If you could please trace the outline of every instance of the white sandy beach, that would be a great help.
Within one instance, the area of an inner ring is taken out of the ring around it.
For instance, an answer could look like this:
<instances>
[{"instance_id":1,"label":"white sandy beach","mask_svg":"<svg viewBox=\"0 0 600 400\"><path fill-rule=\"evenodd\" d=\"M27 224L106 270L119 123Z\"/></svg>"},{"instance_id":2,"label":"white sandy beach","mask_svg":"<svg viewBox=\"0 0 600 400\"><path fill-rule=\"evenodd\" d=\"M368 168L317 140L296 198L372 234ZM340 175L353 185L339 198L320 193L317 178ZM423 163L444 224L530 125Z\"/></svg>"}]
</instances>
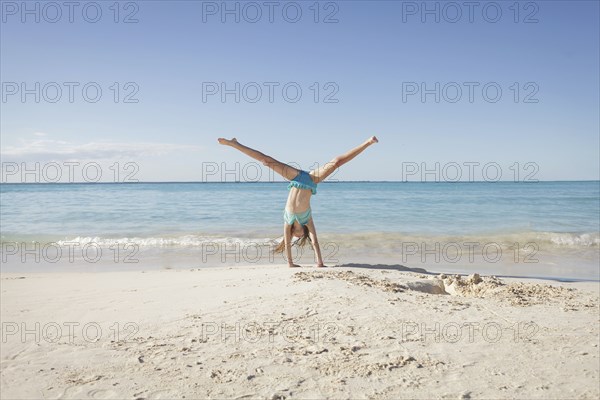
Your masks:
<instances>
[{"instance_id":1,"label":"white sandy beach","mask_svg":"<svg viewBox=\"0 0 600 400\"><path fill-rule=\"evenodd\" d=\"M561 283L548 281L464 277L458 281L387 268L336 267L290 269L284 266L244 266L184 270L90 273L1 273L1 316L2 322L1 399L86 399L233 398L282 399L441 398L598 399L600 364L598 282Z\"/></svg>"}]
</instances>

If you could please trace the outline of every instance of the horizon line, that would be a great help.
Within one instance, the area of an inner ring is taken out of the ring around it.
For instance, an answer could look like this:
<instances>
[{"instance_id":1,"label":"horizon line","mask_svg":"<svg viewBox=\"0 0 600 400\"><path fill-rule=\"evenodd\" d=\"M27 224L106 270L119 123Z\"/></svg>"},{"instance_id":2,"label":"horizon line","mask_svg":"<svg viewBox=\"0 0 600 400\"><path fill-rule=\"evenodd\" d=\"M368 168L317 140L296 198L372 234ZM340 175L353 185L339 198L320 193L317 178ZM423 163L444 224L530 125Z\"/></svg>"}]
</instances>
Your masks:
<instances>
[{"instance_id":1,"label":"horizon line","mask_svg":"<svg viewBox=\"0 0 600 400\"><path fill-rule=\"evenodd\" d=\"M243 184L276 183L289 183L289 181L280 181L193 181L148 181L126 182L73 182L0 182L0 185L49 185L92 184L228 184L239 183ZM582 179L578 180L551 180L519 181L510 180L490 181L481 180L473 181L422 181L418 180L412 181L388 180L377 181L361 180L351 181L353 180L328 181L320 182L319 185L326 183L413 183L450 183L454 184L459 183L520 183L527 184L561 182L600 182L600 179Z\"/></svg>"}]
</instances>

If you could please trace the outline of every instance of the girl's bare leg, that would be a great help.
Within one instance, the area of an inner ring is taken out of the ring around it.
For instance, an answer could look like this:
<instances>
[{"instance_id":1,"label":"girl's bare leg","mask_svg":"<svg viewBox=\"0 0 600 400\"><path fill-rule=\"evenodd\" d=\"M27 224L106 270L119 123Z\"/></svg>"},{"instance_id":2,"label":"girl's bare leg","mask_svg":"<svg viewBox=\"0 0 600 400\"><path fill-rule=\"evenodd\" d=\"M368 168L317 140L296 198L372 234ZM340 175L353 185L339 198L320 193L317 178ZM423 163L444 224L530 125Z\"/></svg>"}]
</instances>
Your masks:
<instances>
[{"instance_id":1,"label":"girl's bare leg","mask_svg":"<svg viewBox=\"0 0 600 400\"><path fill-rule=\"evenodd\" d=\"M373 136L360 145L339 156L336 157L328 163L319 168L309 172L314 182L317 183L322 182L338 168L351 160L361 153L368 147L373 144L378 142L378 139L374 136Z\"/></svg>"},{"instance_id":2,"label":"girl's bare leg","mask_svg":"<svg viewBox=\"0 0 600 400\"><path fill-rule=\"evenodd\" d=\"M287 180L291 180L299 174L299 170L291 166L281 162L261 152L241 144L234 138L230 140L222 138L218 138L219 144L231 146L242 152L252 158L260 162L264 165L272 169Z\"/></svg>"}]
</instances>

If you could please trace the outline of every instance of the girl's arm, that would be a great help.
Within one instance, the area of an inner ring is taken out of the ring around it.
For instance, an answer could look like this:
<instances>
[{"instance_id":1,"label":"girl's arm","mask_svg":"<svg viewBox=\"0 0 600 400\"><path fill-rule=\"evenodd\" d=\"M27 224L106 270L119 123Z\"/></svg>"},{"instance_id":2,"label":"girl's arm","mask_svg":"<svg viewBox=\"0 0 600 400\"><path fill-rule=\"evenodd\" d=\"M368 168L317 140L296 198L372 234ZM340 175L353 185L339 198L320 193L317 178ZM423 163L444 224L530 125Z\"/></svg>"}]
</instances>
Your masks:
<instances>
[{"instance_id":1,"label":"girl's arm","mask_svg":"<svg viewBox=\"0 0 600 400\"><path fill-rule=\"evenodd\" d=\"M284 224L284 240L286 256L288 262L288 266L291 267L300 267L300 265L294 264L293 262L292 251L291 252L292 245L292 226L285 223Z\"/></svg>"},{"instance_id":2,"label":"girl's arm","mask_svg":"<svg viewBox=\"0 0 600 400\"><path fill-rule=\"evenodd\" d=\"M317 265L317 267L324 267L324 263L323 262L319 243L315 227L312 218L311 218L307 224L307 226L309 230L309 236L311 240L315 254Z\"/></svg>"}]
</instances>

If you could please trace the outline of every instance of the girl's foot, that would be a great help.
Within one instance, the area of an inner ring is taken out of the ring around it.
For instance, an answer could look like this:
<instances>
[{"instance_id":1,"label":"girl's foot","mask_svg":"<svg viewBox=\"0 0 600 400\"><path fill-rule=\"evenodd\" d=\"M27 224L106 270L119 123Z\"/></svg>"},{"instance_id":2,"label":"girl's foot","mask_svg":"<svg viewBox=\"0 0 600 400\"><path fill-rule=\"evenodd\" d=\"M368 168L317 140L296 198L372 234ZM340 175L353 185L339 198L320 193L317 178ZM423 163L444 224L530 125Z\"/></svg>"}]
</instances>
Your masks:
<instances>
[{"instance_id":1,"label":"girl's foot","mask_svg":"<svg viewBox=\"0 0 600 400\"><path fill-rule=\"evenodd\" d=\"M288 267L291 268L299 268L302 266L295 264L288 264Z\"/></svg>"},{"instance_id":2,"label":"girl's foot","mask_svg":"<svg viewBox=\"0 0 600 400\"><path fill-rule=\"evenodd\" d=\"M223 138L218 138L218 142L223 145L232 145L233 143L237 143L237 139L235 138L233 138L230 140Z\"/></svg>"},{"instance_id":3,"label":"girl's foot","mask_svg":"<svg viewBox=\"0 0 600 400\"><path fill-rule=\"evenodd\" d=\"M316 267L319 268L325 268L327 267L323 264L317 264Z\"/></svg>"},{"instance_id":4,"label":"girl's foot","mask_svg":"<svg viewBox=\"0 0 600 400\"><path fill-rule=\"evenodd\" d=\"M378 143L378 138L377 140L376 136L373 136L366 141L370 144Z\"/></svg>"}]
</instances>

